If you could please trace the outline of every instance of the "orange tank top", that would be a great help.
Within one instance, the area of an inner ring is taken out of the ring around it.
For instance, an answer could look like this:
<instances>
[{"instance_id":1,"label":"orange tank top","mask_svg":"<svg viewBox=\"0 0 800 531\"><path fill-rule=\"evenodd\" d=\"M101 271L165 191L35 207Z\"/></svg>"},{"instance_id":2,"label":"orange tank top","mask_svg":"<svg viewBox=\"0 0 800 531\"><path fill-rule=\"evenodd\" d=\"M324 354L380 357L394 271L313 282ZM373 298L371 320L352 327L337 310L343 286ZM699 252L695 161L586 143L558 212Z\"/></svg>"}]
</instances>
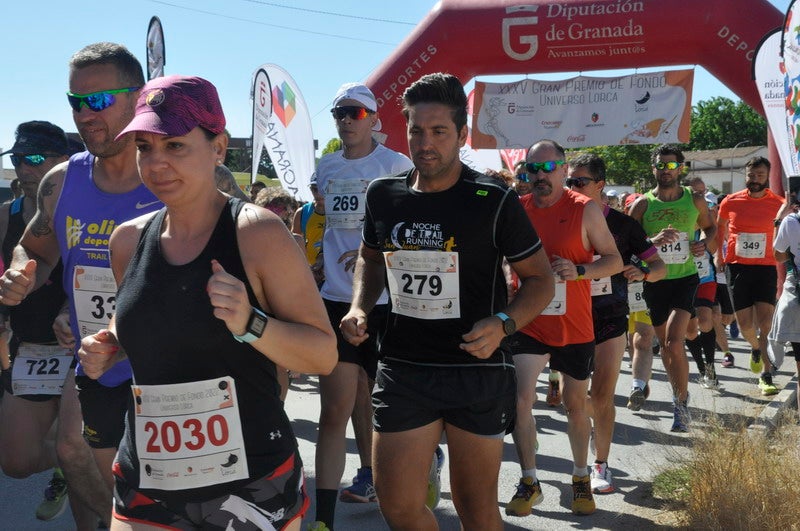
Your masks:
<instances>
[{"instance_id":1,"label":"orange tank top","mask_svg":"<svg viewBox=\"0 0 800 531\"><path fill-rule=\"evenodd\" d=\"M593 259L593 250L584 248L582 237L582 226L584 207L592 199L565 189L563 195L553 206L545 208L536 208L532 194L523 195L520 200L534 227L539 235L549 259L559 256L570 260L577 265L591 263ZM565 281L562 286L566 288L566 311L561 315L540 315L520 331L547 345L557 347L594 341L594 335L591 304L590 279L575 281ZM557 293L560 288L557 281Z\"/></svg>"}]
</instances>

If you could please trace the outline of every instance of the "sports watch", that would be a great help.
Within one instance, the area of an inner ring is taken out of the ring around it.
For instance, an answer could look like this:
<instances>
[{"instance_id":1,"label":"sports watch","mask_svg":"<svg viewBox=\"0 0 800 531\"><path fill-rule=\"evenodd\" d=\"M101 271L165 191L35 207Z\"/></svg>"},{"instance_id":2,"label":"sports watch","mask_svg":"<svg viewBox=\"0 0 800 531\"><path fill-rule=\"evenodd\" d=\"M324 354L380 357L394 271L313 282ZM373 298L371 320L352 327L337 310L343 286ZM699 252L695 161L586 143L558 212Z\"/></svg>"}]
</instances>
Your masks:
<instances>
[{"instance_id":1,"label":"sports watch","mask_svg":"<svg viewBox=\"0 0 800 531\"><path fill-rule=\"evenodd\" d=\"M577 279L577 280L581 280L584 278L585 272L585 267L582 265L576 265Z\"/></svg>"},{"instance_id":2,"label":"sports watch","mask_svg":"<svg viewBox=\"0 0 800 531\"><path fill-rule=\"evenodd\" d=\"M239 335L233 334L233 337L238 341L242 343L252 343L261 337L268 322L268 318L266 314L252 306L251 308L251 313L243 335Z\"/></svg>"},{"instance_id":3,"label":"sports watch","mask_svg":"<svg viewBox=\"0 0 800 531\"><path fill-rule=\"evenodd\" d=\"M494 315L502 320L503 328L504 332L506 336L513 334L516 330L516 325L515 321L506 314L502 312L499 312Z\"/></svg>"}]
</instances>

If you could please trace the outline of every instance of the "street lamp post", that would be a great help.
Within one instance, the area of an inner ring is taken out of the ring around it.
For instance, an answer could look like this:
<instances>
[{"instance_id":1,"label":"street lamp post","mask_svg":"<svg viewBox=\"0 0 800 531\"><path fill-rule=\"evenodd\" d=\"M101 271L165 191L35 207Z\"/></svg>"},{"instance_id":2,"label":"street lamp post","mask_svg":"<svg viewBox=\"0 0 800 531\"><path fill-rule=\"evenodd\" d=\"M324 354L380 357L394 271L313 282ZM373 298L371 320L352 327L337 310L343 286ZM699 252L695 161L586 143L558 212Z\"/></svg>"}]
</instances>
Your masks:
<instances>
[{"instance_id":1,"label":"street lamp post","mask_svg":"<svg viewBox=\"0 0 800 531\"><path fill-rule=\"evenodd\" d=\"M730 172L730 193L734 193L733 184L733 162L736 149L741 146L749 144L750 140L743 140L736 144L732 149L731 153Z\"/></svg>"}]
</instances>

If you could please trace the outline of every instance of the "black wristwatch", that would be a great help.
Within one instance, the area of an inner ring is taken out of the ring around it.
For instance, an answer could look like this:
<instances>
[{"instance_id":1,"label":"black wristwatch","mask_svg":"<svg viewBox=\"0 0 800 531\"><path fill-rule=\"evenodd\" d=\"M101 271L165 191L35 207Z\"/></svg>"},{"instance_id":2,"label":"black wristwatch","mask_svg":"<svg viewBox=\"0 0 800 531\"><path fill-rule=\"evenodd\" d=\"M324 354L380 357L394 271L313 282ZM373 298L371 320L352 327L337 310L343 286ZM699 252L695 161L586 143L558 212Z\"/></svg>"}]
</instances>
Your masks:
<instances>
[{"instance_id":1,"label":"black wristwatch","mask_svg":"<svg viewBox=\"0 0 800 531\"><path fill-rule=\"evenodd\" d=\"M516 330L516 325L515 321L506 314L502 312L499 312L494 315L499 318L500 318L503 324L503 329L506 336L513 334Z\"/></svg>"},{"instance_id":2,"label":"black wristwatch","mask_svg":"<svg viewBox=\"0 0 800 531\"><path fill-rule=\"evenodd\" d=\"M582 265L576 265L577 279L577 280L581 280L584 278L585 272L585 267Z\"/></svg>"},{"instance_id":3,"label":"black wristwatch","mask_svg":"<svg viewBox=\"0 0 800 531\"><path fill-rule=\"evenodd\" d=\"M262 336L268 321L267 315L252 306L250 316L244 334L240 336L235 334L232 334L236 340L243 343L252 343Z\"/></svg>"}]
</instances>

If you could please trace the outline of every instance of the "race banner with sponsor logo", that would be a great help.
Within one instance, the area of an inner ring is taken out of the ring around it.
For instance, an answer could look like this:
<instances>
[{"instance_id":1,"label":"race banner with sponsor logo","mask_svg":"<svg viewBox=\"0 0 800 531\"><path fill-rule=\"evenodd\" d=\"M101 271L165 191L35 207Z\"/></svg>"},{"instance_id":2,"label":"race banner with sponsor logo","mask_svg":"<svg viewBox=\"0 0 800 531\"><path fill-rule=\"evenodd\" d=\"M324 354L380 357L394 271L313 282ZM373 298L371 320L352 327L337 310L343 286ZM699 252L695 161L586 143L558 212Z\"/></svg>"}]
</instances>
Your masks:
<instances>
[{"instance_id":1,"label":"race banner with sponsor logo","mask_svg":"<svg viewBox=\"0 0 800 531\"><path fill-rule=\"evenodd\" d=\"M157 16L153 16L149 23L147 35L147 81L164 75L165 57L165 44L162 24Z\"/></svg>"},{"instance_id":2,"label":"race banner with sponsor logo","mask_svg":"<svg viewBox=\"0 0 800 531\"><path fill-rule=\"evenodd\" d=\"M784 91L784 76L781 63L781 29L777 29L766 35L757 48L753 64L753 77L759 93L767 121L775 143L783 168L791 175L800 175L797 158L792 156L794 140L787 119Z\"/></svg>"},{"instance_id":3,"label":"race banner with sponsor logo","mask_svg":"<svg viewBox=\"0 0 800 531\"><path fill-rule=\"evenodd\" d=\"M800 175L800 133L798 129L800 125L800 4L792 0L787 11L782 33L781 50L784 85L785 108L787 124L789 128L791 141L789 143L791 157L790 164L785 166L786 175Z\"/></svg>"},{"instance_id":4,"label":"race banner with sponsor logo","mask_svg":"<svg viewBox=\"0 0 800 531\"><path fill-rule=\"evenodd\" d=\"M269 77L262 66L256 72L251 90L251 99L253 103L253 109L252 140L253 144L251 175L251 184L256 182L257 176L270 116L272 112L272 105L271 88L269 82Z\"/></svg>"},{"instance_id":5,"label":"race banner with sponsor logo","mask_svg":"<svg viewBox=\"0 0 800 531\"><path fill-rule=\"evenodd\" d=\"M512 83L496 83L476 82L474 106L477 111L473 118L473 148L528 148L536 139L547 138L555 140L568 148L602 145L637 144L651 144L668 142L689 143L692 89L694 70L688 69L640 74L618 77L579 77L557 81L542 81L527 79Z\"/></svg>"},{"instance_id":6,"label":"race banner with sponsor logo","mask_svg":"<svg viewBox=\"0 0 800 531\"><path fill-rule=\"evenodd\" d=\"M313 200L309 185L311 177L315 169L314 143L310 115L304 99L296 83L285 70L275 64L264 64L261 68L266 74L271 92L271 109L263 139L264 144L283 188L299 200L306 201ZM254 164L258 163L254 156Z\"/></svg>"}]
</instances>

